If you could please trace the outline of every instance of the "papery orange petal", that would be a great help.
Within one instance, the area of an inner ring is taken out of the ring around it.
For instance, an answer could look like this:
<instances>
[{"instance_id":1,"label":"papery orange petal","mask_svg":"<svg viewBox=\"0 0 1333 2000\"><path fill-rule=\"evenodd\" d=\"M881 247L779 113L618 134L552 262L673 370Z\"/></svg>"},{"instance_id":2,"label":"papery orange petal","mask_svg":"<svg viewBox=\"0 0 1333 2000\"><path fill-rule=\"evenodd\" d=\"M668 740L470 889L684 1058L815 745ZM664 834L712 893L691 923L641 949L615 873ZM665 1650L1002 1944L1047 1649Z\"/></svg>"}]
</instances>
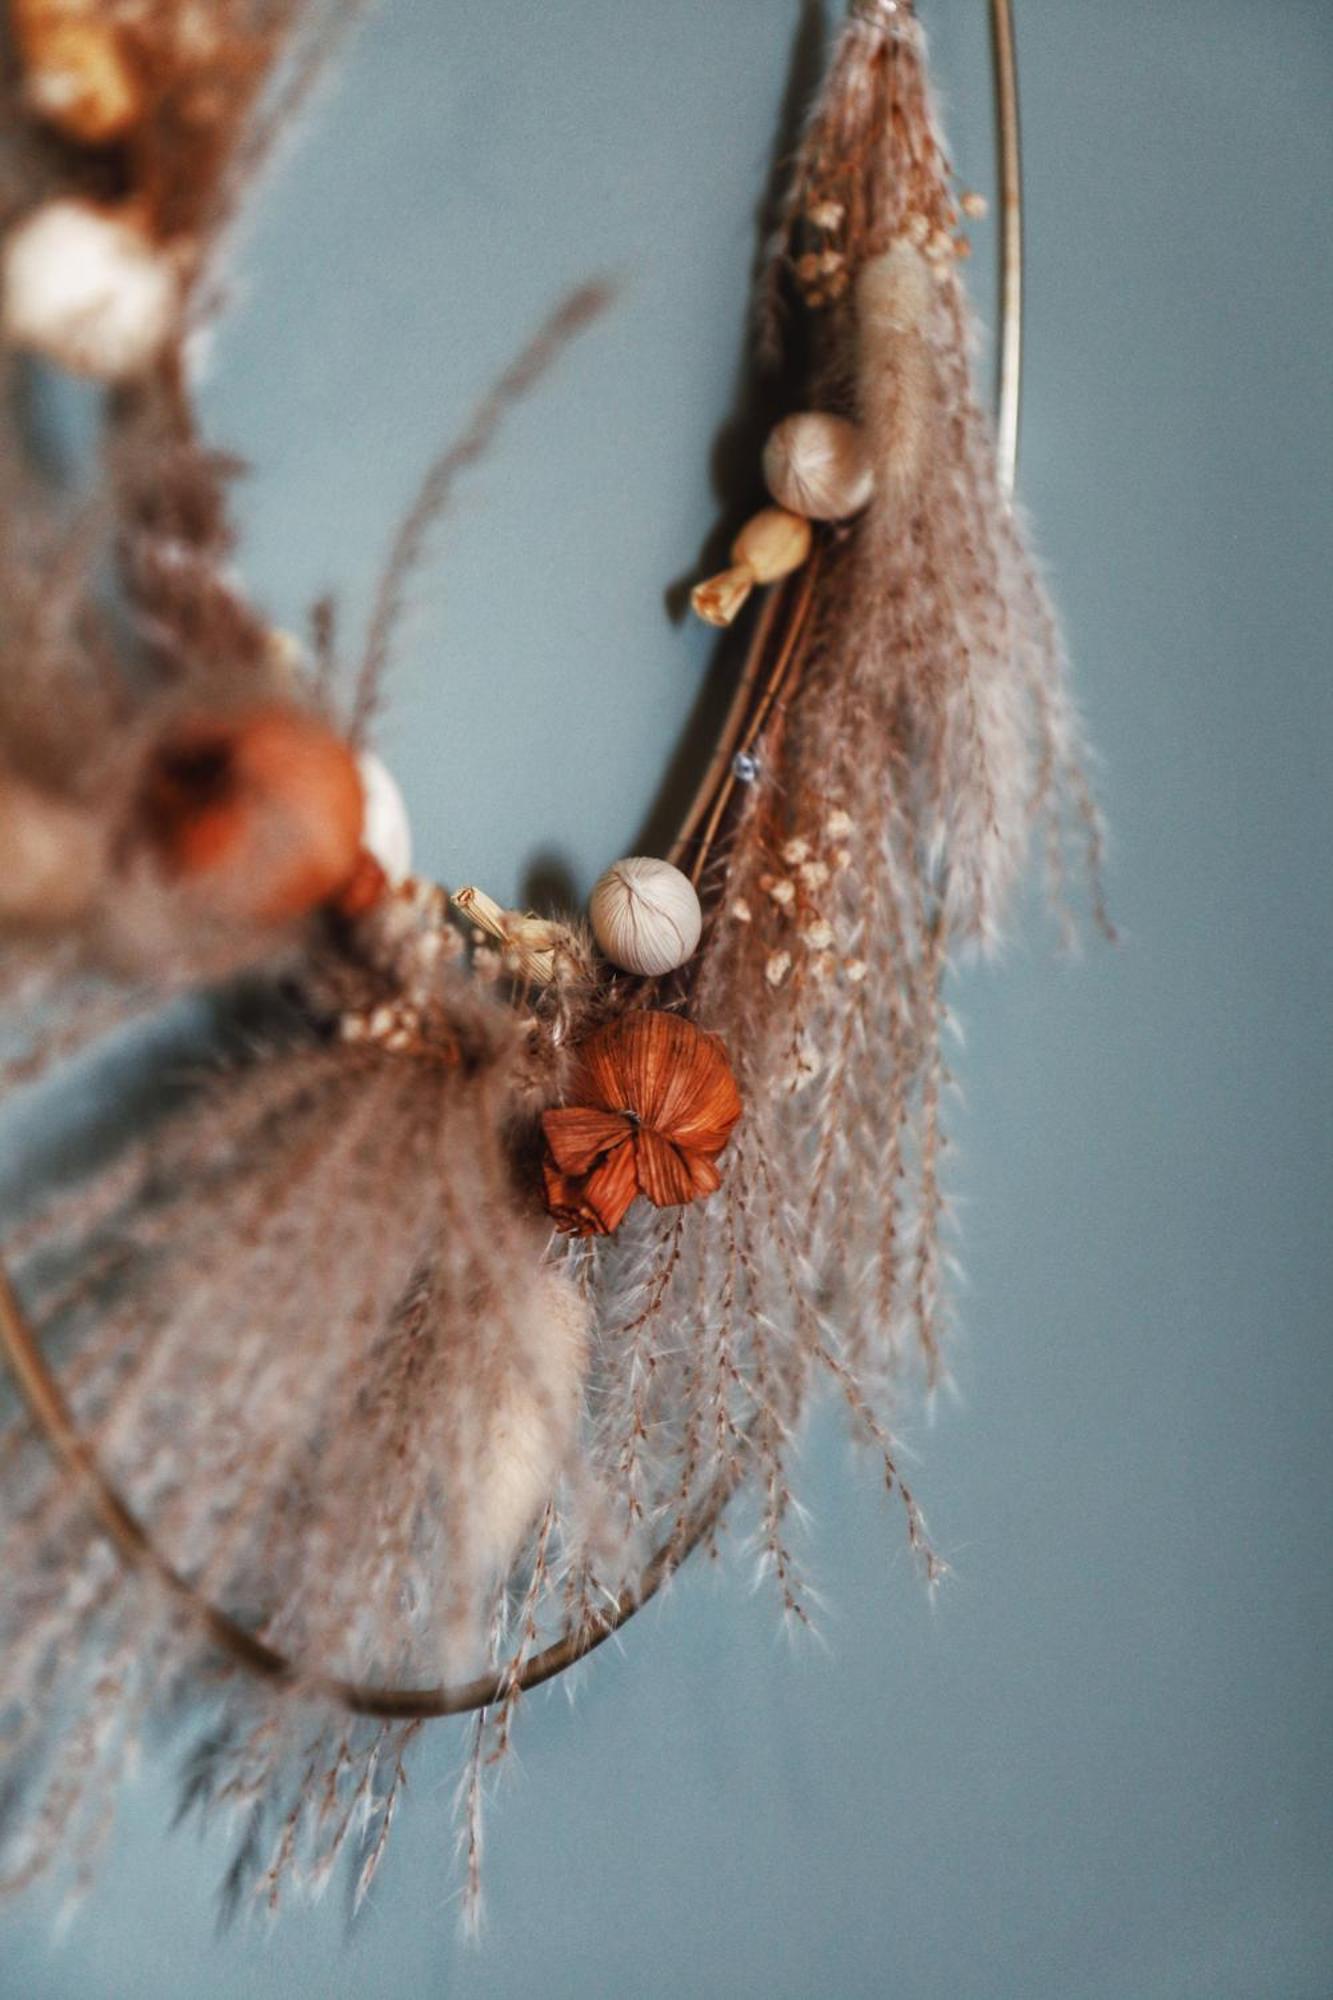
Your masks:
<instances>
[{"instance_id":1,"label":"papery orange petal","mask_svg":"<svg viewBox=\"0 0 1333 2000\"><path fill-rule=\"evenodd\" d=\"M639 1175L633 1144L624 1143L611 1152L586 1178L584 1185L584 1202L598 1216L601 1233L613 1233L640 1191Z\"/></svg>"},{"instance_id":2,"label":"papery orange petal","mask_svg":"<svg viewBox=\"0 0 1333 2000\"><path fill-rule=\"evenodd\" d=\"M637 1163L639 1182L643 1192L652 1203L659 1207L682 1205L692 1201L696 1191L690 1171L675 1147L658 1133L648 1128L640 1128L633 1142Z\"/></svg>"},{"instance_id":3,"label":"papery orange petal","mask_svg":"<svg viewBox=\"0 0 1333 2000\"><path fill-rule=\"evenodd\" d=\"M602 1224L596 1211L587 1203L584 1193L584 1177L562 1174L549 1159L543 1163L544 1196L546 1206L558 1229L567 1234L582 1236L602 1233Z\"/></svg>"},{"instance_id":4,"label":"papery orange petal","mask_svg":"<svg viewBox=\"0 0 1333 2000\"><path fill-rule=\"evenodd\" d=\"M695 1198L715 1193L722 1183L722 1175L709 1155L687 1149L680 1149L680 1155L693 1183L693 1193Z\"/></svg>"},{"instance_id":5,"label":"papery orange petal","mask_svg":"<svg viewBox=\"0 0 1333 2000\"><path fill-rule=\"evenodd\" d=\"M632 1122L624 1115L585 1105L579 1104L564 1108L547 1110L542 1115L543 1132L556 1165L567 1174L586 1174L592 1169L599 1158L627 1140L633 1131Z\"/></svg>"},{"instance_id":6,"label":"papery orange petal","mask_svg":"<svg viewBox=\"0 0 1333 2000\"><path fill-rule=\"evenodd\" d=\"M742 1109L740 1094L719 1038L692 1028L692 1038L668 1072L652 1124L682 1147L715 1154L725 1145Z\"/></svg>"}]
</instances>

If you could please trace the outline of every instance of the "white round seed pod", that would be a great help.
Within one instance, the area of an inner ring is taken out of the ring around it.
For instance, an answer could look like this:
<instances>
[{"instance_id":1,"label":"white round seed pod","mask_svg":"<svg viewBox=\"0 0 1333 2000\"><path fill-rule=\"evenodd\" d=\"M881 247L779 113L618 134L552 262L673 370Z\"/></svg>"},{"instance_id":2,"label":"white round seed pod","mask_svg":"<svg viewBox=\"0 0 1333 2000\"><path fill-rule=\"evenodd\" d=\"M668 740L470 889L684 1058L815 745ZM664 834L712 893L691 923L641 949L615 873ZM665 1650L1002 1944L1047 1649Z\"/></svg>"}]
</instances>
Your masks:
<instances>
[{"instance_id":1,"label":"white round seed pod","mask_svg":"<svg viewBox=\"0 0 1333 2000\"><path fill-rule=\"evenodd\" d=\"M360 752L357 760L364 798L362 845L380 865L390 885L397 885L411 874L412 848L410 824L405 803L398 784L382 760L371 751Z\"/></svg>"},{"instance_id":2,"label":"white round seed pod","mask_svg":"<svg viewBox=\"0 0 1333 2000\"><path fill-rule=\"evenodd\" d=\"M874 474L859 427L849 420L829 413L813 412L793 415L779 423L770 434L763 455L763 471L771 495L780 506L812 520L843 520L867 506L874 489Z\"/></svg>"},{"instance_id":3,"label":"white round seed pod","mask_svg":"<svg viewBox=\"0 0 1333 2000\"><path fill-rule=\"evenodd\" d=\"M161 352L177 323L181 288L175 261L126 216L82 200L61 198L45 202L14 229L4 244L1 280L5 334L14 345L37 351L71 371L112 383L143 373Z\"/></svg>"},{"instance_id":4,"label":"white round seed pod","mask_svg":"<svg viewBox=\"0 0 1333 2000\"><path fill-rule=\"evenodd\" d=\"M596 941L609 961L623 970L647 976L660 976L684 964L696 950L702 927L702 913L696 890L684 874L668 862L650 857L632 857L620 860L599 879L590 897L589 912Z\"/></svg>"}]
</instances>

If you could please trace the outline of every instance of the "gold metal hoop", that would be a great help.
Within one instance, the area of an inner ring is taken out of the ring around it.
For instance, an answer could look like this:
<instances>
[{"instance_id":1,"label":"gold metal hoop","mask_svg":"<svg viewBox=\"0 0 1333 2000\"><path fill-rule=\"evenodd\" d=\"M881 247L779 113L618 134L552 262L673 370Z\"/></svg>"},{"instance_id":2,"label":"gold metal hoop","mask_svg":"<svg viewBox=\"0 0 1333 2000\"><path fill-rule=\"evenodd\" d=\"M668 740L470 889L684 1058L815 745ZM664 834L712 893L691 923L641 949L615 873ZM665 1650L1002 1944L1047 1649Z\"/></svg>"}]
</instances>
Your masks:
<instances>
[{"instance_id":1,"label":"gold metal hoop","mask_svg":"<svg viewBox=\"0 0 1333 2000\"><path fill-rule=\"evenodd\" d=\"M552 1679L599 1647L654 1597L673 1572L715 1528L742 1478L740 1468L723 1476L655 1551L634 1587L627 1587L598 1620L572 1629L513 1669L503 1669L455 1687L379 1687L305 1669L204 1598L157 1548L150 1534L100 1467L41 1351L7 1275L0 1262L0 1347L32 1416L53 1454L83 1486L103 1528L127 1566L150 1572L173 1597L187 1607L221 1652L256 1678L329 1700L350 1712L383 1719L428 1719L484 1709ZM801 576L775 588L762 608L715 752L671 851L698 882L719 835L738 779L736 765L797 684L818 555ZM996 457L1001 490L1012 497L1016 468L1021 402L1023 263L1021 152L1012 0L990 0L1001 221L997 334Z\"/></svg>"}]
</instances>

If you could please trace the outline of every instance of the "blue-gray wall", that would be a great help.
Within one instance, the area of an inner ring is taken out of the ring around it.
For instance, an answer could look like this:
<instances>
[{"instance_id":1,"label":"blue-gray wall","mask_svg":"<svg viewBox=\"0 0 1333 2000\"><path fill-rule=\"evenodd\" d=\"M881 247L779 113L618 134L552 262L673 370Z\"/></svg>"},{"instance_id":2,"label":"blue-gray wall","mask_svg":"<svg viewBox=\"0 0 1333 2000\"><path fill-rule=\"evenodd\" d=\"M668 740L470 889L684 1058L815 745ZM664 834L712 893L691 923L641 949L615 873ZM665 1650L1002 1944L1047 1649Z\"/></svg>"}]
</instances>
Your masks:
<instances>
[{"instance_id":1,"label":"blue-gray wall","mask_svg":"<svg viewBox=\"0 0 1333 2000\"><path fill-rule=\"evenodd\" d=\"M901 2000L1314 2000L1333 1992L1330 1179L1330 648L1333 15L1320 0L1019 0L1031 239L1029 367L1021 484L1053 573L1106 772L1121 948L1058 964L1039 919L960 996L969 1031L959 1167L971 1282L956 1361L962 1399L905 1428L951 1580L932 1610L901 1556L899 1527L826 1424L808 1456L812 1562L827 1595L826 1648L791 1657L741 1575L690 1574L588 1674L576 1712L557 1691L530 1704L521 1759L490 1822L491 1935L481 1955L458 1948L449 1888L454 1730L430 1736L370 1911L348 1940L337 1903L264 1934L210 1934L220 1848L166 1840L170 1768L145 1774L98 1897L60 1948L31 1910L0 1930L0 1991L16 2000L400 2000L400 1996L901 1996ZM594 270L619 274L624 294L469 484L400 666L382 742L407 787L425 865L509 896L535 864L586 881L630 841L709 668L710 638L662 606L714 519L708 453L737 399L752 215L798 29L797 0L384 0L266 205L244 261L247 299L219 342L207 405L217 435L256 461L243 503L250 577L282 618L336 581L354 622L392 522L429 453L560 288ZM989 184L989 114L982 0L926 0L960 172Z\"/></svg>"}]
</instances>

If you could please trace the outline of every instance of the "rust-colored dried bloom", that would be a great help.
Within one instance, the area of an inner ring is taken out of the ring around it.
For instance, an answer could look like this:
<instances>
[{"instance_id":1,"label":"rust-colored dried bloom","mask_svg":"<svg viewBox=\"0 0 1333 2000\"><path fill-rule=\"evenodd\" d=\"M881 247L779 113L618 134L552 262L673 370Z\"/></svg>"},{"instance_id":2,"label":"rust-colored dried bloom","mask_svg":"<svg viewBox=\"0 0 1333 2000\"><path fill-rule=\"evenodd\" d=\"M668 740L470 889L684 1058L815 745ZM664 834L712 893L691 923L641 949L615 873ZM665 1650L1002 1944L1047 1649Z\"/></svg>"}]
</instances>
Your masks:
<instances>
[{"instance_id":1,"label":"rust-colored dried bloom","mask_svg":"<svg viewBox=\"0 0 1333 2000\"><path fill-rule=\"evenodd\" d=\"M715 1164L741 1111L741 1098L722 1043L682 1017L654 1010L626 1014L591 1037L580 1050L569 1106L545 1112L542 1121L548 1149L544 1170L546 1203L561 1230L578 1235L613 1233L640 1192L658 1207L682 1205L718 1189L722 1179Z\"/></svg>"},{"instance_id":2,"label":"rust-colored dried bloom","mask_svg":"<svg viewBox=\"0 0 1333 2000\"><path fill-rule=\"evenodd\" d=\"M168 874L191 882L219 907L260 922L284 922L303 916L345 885L357 869L363 813L363 795L354 757L339 737L314 717L273 703L226 716L193 718L178 726L154 752L144 782L139 810L149 839Z\"/></svg>"}]
</instances>

